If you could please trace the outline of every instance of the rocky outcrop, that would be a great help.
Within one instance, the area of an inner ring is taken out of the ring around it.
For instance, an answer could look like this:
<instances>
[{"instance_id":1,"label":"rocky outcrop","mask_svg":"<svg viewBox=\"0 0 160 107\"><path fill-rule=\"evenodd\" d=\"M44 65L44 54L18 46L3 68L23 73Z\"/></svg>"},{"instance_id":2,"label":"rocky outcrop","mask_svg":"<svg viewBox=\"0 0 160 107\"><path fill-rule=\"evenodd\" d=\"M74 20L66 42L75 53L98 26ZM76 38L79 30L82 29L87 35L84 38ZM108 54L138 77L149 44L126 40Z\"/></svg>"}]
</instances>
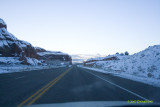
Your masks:
<instances>
[{"instance_id":1,"label":"rocky outcrop","mask_svg":"<svg viewBox=\"0 0 160 107\"><path fill-rule=\"evenodd\" d=\"M46 50L42 48L38 47L35 47L36 52L46 52Z\"/></svg>"},{"instance_id":2,"label":"rocky outcrop","mask_svg":"<svg viewBox=\"0 0 160 107\"><path fill-rule=\"evenodd\" d=\"M60 52L56 52L46 51L45 49L37 47L34 47L29 43L28 42L17 39L16 37L7 31L7 26L5 22L1 19L0 20L0 57L18 57L22 64L30 65L34 65L41 64L45 62L52 62L56 60L57 62L57 60L61 61L66 62L71 65L72 61L71 57L67 54Z\"/></svg>"},{"instance_id":3,"label":"rocky outcrop","mask_svg":"<svg viewBox=\"0 0 160 107\"><path fill-rule=\"evenodd\" d=\"M65 53L64 53L57 51L48 51L42 48L36 47L36 50L38 55L38 59L41 60L46 60L44 61L48 64L54 64L52 63L57 64L59 64L63 62L64 64L69 65L67 64L72 64L72 60L71 56Z\"/></svg>"},{"instance_id":4,"label":"rocky outcrop","mask_svg":"<svg viewBox=\"0 0 160 107\"><path fill-rule=\"evenodd\" d=\"M108 55L110 56L96 58L91 58L86 61L83 62L83 65L86 66L90 66L90 67L94 65L96 62L101 61L108 61L119 60L118 56L114 55Z\"/></svg>"},{"instance_id":5,"label":"rocky outcrop","mask_svg":"<svg viewBox=\"0 0 160 107\"><path fill-rule=\"evenodd\" d=\"M6 57L19 57L19 60L23 62L22 63L26 64L30 64L27 61L27 57L32 58L33 58L37 59L38 57L37 53L34 47L29 43L28 42L17 39L16 37L7 31L7 26L3 20L1 18L0 20L0 52L1 56Z\"/></svg>"},{"instance_id":6,"label":"rocky outcrop","mask_svg":"<svg viewBox=\"0 0 160 107\"><path fill-rule=\"evenodd\" d=\"M4 28L7 29L7 26L5 22L1 19L0 20L0 28Z\"/></svg>"}]
</instances>

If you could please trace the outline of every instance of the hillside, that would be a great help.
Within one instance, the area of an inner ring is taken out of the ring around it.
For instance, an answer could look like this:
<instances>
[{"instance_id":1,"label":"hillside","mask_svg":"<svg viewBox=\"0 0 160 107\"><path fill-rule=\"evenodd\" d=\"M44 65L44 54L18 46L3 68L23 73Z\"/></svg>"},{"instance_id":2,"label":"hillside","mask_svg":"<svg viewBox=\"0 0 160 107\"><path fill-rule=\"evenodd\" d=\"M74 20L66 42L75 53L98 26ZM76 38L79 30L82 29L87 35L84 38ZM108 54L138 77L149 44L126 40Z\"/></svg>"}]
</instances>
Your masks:
<instances>
[{"instance_id":1,"label":"hillside","mask_svg":"<svg viewBox=\"0 0 160 107\"><path fill-rule=\"evenodd\" d=\"M102 69L109 72L120 73L133 75L135 76L149 78L160 79L160 45L154 45L156 46L151 46L144 50L135 54L131 55L121 55L117 54L104 57L99 60L95 61L92 62L92 65L89 64L90 67ZM119 59L113 60L106 60L104 61L103 59L112 57L114 56L118 58ZM90 59L87 61L95 59L93 58L94 59Z\"/></svg>"},{"instance_id":2,"label":"hillside","mask_svg":"<svg viewBox=\"0 0 160 107\"><path fill-rule=\"evenodd\" d=\"M66 54L67 53L48 51L44 49L32 46L30 43L22 40L20 40L17 38L12 34L7 31L7 25L1 18L0 21L0 65L18 65L16 64L23 65L59 65L62 63L67 65L72 63L72 59L71 59L70 55Z\"/></svg>"}]
</instances>

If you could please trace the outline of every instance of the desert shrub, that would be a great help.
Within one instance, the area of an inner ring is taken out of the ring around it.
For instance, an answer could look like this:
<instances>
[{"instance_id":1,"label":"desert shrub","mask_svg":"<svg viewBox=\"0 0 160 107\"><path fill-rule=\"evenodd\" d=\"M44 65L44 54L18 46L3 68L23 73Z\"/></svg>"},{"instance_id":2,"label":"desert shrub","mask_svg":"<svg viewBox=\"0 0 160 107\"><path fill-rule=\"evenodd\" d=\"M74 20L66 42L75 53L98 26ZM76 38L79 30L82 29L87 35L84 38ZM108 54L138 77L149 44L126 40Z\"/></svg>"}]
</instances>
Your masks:
<instances>
[{"instance_id":1,"label":"desert shrub","mask_svg":"<svg viewBox=\"0 0 160 107\"><path fill-rule=\"evenodd\" d=\"M138 66L138 71L142 72L143 74L144 72L144 71L141 66Z\"/></svg>"},{"instance_id":2,"label":"desert shrub","mask_svg":"<svg viewBox=\"0 0 160 107\"><path fill-rule=\"evenodd\" d=\"M154 72L152 71L156 70L156 68L153 64L150 68L149 66L147 70L149 72Z\"/></svg>"},{"instance_id":3,"label":"desert shrub","mask_svg":"<svg viewBox=\"0 0 160 107\"><path fill-rule=\"evenodd\" d=\"M122 56L125 54L123 53L119 54Z\"/></svg>"},{"instance_id":4,"label":"desert shrub","mask_svg":"<svg viewBox=\"0 0 160 107\"><path fill-rule=\"evenodd\" d=\"M141 57L141 58L145 56L142 52Z\"/></svg>"},{"instance_id":5,"label":"desert shrub","mask_svg":"<svg viewBox=\"0 0 160 107\"><path fill-rule=\"evenodd\" d=\"M135 71L134 70L133 75L137 75L139 73Z\"/></svg>"},{"instance_id":6,"label":"desert shrub","mask_svg":"<svg viewBox=\"0 0 160 107\"><path fill-rule=\"evenodd\" d=\"M126 50L125 55L129 55L129 52L127 51Z\"/></svg>"},{"instance_id":7,"label":"desert shrub","mask_svg":"<svg viewBox=\"0 0 160 107\"><path fill-rule=\"evenodd\" d=\"M148 73L147 76L150 78L154 76L152 73Z\"/></svg>"}]
</instances>

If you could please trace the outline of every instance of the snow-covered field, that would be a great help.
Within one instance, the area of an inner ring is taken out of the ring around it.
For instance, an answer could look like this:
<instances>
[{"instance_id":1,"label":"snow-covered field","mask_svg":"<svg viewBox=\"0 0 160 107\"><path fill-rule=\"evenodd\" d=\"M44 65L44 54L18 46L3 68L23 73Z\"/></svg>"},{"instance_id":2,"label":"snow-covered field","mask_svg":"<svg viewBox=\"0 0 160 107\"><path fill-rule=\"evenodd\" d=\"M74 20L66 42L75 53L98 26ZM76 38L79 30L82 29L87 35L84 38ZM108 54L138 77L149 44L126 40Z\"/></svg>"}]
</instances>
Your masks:
<instances>
[{"instance_id":1,"label":"snow-covered field","mask_svg":"<svg viewBox=\"0 0 160 107\"><path fill-rule=\"evenodd\" d=\"M129 78L134 80L141 81L145 83L148 83L152 85L160 86L160 45L154 45L156 46L151 46L144 50L135 54L131 55L113 55L111 56L115 56L119 58L119 60L112 60L106 61L100 60L102 61L96 61L90 63L94 64L90 67L95 68L102 70L101 72L117 74L122 77ZM95 60L93 59L92 59L90 60ZM107 57L109 57L108 55ZM101 59L103 59L102 57Z\"/></svg>"}]
</instances>

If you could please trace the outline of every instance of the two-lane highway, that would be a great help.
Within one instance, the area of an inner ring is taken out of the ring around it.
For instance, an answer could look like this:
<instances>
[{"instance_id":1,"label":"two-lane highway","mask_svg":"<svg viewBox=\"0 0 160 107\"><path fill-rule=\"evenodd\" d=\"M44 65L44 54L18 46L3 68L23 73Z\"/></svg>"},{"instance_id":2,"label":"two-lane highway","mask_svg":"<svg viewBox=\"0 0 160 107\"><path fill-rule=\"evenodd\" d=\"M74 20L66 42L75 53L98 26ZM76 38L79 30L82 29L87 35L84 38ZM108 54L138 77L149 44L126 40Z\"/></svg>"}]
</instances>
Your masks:
<instances>
[{"instance_id":1,"label":"two-lane highway","mask_svg":"<svg viewBox=\"0 0 160 107\"><path fill-rule=\"evenodd\" d=\"M109 74L105 74L82 68L76 67L78 66L74 66L72 67L58 68L42 70L38 70L25 72L15 73L1 74L0 77L0 106L5 107L13 107L26 105L39 104L44 104L61 103L66 102L89 101L119 101L138 100L152 100L155 102L159 102L160 100L160 96L159 98L160 92L160 88L155 87L141 83L122 78L113 76L114 75Z\"/></svg>"}]
</instances>

